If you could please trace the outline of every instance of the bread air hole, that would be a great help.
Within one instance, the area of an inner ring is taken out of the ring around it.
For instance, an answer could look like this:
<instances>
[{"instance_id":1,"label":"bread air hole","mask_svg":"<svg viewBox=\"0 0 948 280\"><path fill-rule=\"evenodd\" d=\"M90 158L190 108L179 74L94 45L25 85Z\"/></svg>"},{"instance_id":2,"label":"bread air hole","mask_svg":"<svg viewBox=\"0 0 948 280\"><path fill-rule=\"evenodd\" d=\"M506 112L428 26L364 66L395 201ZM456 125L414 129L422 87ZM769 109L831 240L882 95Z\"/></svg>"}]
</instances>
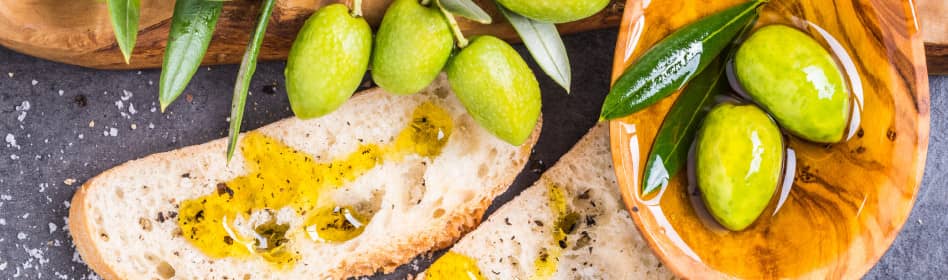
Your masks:
<instances>
[{"instance_id":1,"label":"bread air hole","mask_svg":"<svg viewBox=\"0 0 948 280\"><path fill-rule=\"evenodd\" d=\"M158 275L164 279L169 279L175 276L175 269L168 263L164 261L160 261L162 262L159 262L156 268Z\"/></svg>"},{"instance_id":2,"label":"bread air hole","mask_svg":"<svg viewBox=\"0 0 948 280\"><path fill-rule=\"evenodd\" d=\"M477 172L478 177L483 178L485 178L487 175L489 169L486 163L481 163L483 164L479 165Z\"/></svg>"},{"instance_id":3,"label":"bread air hole","mask_svg":"<svg viewBox=\"0 0 948 280\"><path fill-rule=\"evenodd\" d=\"M427 190L426 182L424 177L428 166L425 162L421 162L412 167L406 177L410 180L408 183L409 188L408 193L408 201L405 202L409 205L415 205L420 204Z\"/></svg>"},{"instance_id":4,"label":"bread air hole","mask_svg":"<svg viewBox=\"0 0 948 280\"><path fill-rule=\"evenodd\" d=\"M152 230L152 226L150 220L146 218L142 217L140 218L139 219L139 223L141 227L145 232L149 232Z\"/></svg>"}]
</instances>

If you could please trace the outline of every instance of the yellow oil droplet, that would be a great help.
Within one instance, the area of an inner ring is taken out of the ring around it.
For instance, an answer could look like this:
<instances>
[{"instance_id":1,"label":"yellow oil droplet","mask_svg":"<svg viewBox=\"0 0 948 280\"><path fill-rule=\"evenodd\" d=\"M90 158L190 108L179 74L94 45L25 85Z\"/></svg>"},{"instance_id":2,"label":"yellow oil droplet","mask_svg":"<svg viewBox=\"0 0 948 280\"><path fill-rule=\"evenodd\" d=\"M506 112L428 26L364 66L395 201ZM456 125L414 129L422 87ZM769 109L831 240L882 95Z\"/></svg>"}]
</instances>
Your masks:
<instances>
[{"instance_id":1,"label":"yellow oil droplet","mask_svg":"<svg viewBox=\"0 0 948 280\"><path fill-rule=\"evenodd\" d=\"M179 209L178 223L184 237L208 256L216 258L258 255L280 268L291 266L298 260L298 256L287 248L292 245L288 241L287 234L312 228L326 228L316 231L319 240L329 242L342 242L358 236L371 218L355 212L351 207L338 206L321 195L356 179L386 160L399 161L411 153L424 157L438 156L452 134L453 121L445 110L431 103L424 103L413 111L411 122L399 134L391 144L362 144L351 154L326 162L318 162L311 157L260 133L252 132L242 137L241 150L251 173L218 185L215 192L182 202ZM246 221L255 210L279 210L289 206L299 215L307 215L305 224L298 230L271 220L255 228L256 236L244 236L235 229L234 221L241 217Z\"/></svg>"},{"instance_id":2,"label":"yellow oil droplet","mask_svg":"<svg viewBox=\"0 0 948 280\"><path fill-rule=\"evenodd\" d=\"M292 264L297 260L298 256L286 249L288 240L285 233L289 230L289 224L278 224L272 220L268 222L255 227L256 234L257 239L255 251L259 253L264 259L271 263L283 265Z\"/></svg>"},{"instance_id":3,"label":"yellow oil droplet","mask_svg":"<svg viewBox=\"0 0 948 280\"><path fill-rule=\"evenodd\" d=\"M332 207L318 210L306 223L306 231L311 240L334 242L340 242L349 240L356 237L362 233L367 223L367 219L350 207Z\"/></svg>"},{"instance_id":4,"label":"yellow oil droplet","mask_svg":"<svg viewBox=\"0 0 948 280\"><path fill-rule=\"evenodd\" d=\"M426 280L461 280L465 279L476 280L482 280L486 279L481 272L477 265L475 260L467 256L455 252L449 251L432 264L425 273Z\"/></svg>"},{"instance_id":5,"label":"yellow oil droplet","mask_svg":"<svg viewBox=\"0 0 948 280\"><path fill-rule=\"evenodd\" d=\"M553 244L547 247L542 249L534 263L535 269L535 273L530 279L538 280L545 279L550 279L556 272L560 257L567 246L567 236L575 227L579 218L578 214L569 212L566 199L565 194L562 188L551 183L548 187L549 204L556 220L553 224L552 235Z\"/></svg>"}]
</instances>

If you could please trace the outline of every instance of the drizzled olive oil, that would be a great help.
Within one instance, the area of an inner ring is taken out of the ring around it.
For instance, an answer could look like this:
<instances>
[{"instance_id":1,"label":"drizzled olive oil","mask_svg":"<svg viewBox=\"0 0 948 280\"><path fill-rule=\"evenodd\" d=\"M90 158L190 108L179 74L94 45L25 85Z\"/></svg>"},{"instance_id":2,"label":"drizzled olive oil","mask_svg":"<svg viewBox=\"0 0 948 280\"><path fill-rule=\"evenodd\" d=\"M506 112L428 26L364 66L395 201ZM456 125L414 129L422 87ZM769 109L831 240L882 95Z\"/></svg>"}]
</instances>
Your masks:
<instances>
[{"instance_id":1,"label":"drizzled olive oil","mask_svg":"<svg viewBox=\"0 0 948 280\"><path fill-rule=\"evenodd\" d=\"M438 156L450 137L453 127L453 120L445 110L431 103L424 103L414 110L410 123L389 144L362 144L352 153L323 163L274 139L256 132L245 134L241 144L241 152L246 161L248 174L218 185L213 193L181 202L178 223L184 237L193 245L209 256L214 258L260 256L275 266L284 268L294 265L300 256L291 249L292 244L288 235L304 233L316 242L343 242L359 236L371 219L370 213L360 213L350 206L337 205L330 199L328 193L358 178L385 161L400 161L411 154L429 158ZM240 234L233 223L240 217L247 221L255 211L278 211L288 207L305 220L302 228L291 228L289 224L279 224L272 214L269 222L254 226L254 234Z\"/></svg>"},{"instance_id":2,"label":"drizzled olive oil","mask_svg":"<svg viewBox=\"0 0 948 280\"><path fill-rule=\"evenodd\" d=\"M568 245L567 234L575 227L578 215L569 213L564 189L554 184L548 184L548 192L549 204L554 215L555 221L552 226L552 236L553 243L543 248L534 263L535 269L535 273L531 279L537 280L550 279L556 271L560 257Z\"/></svg>"},{"instance_id":3,"label":"drizzled olive oil","mask_svg":"<svg viewBox=\"0 0 948 280\"><path fill-rule=\"evenodd\" d=\"M305 229L307 234L311 240L316 240L334 242L340 242L349 240L358 236L363 232L368 219L350 207L337 207L325 208L317 211L315 215L311 216L306 223Z\"/></svg>"},{"instance_id":4,"label":"drizzled olive oil","mask_svg":"<svg viewBox=\"0 0 948 280\"><path fill-rule=\"evenodd\" d=\"M431 280L450 280L459 279L482 280L486 279L481 272L477 265L476 261L472 258L459 253L449 251L432 264L425 273L426 279Z\"/></svg>"},{"instance_id":5,"label":"drizzled olive oil","mask_svg":"<svg viewBox=\"0 0 948 280\"><path fill-rule=\"evenodd\" d=\"M555 221L549 224L537 223L538 226L551 227L552 242L539 250L538 256L534 261L534 272L529 279L538 280L551 279L557 270L559 259L568 247L568 234L572 233L578 225L580 217L578 213L569 210L566 194L563 188L554 184L547 184L548 202ZM435 261L425 274L426 279L432 280L455 279L485 279L479 268L475 259L459 253L450 251Z\"/></svg>"}]
</instances>

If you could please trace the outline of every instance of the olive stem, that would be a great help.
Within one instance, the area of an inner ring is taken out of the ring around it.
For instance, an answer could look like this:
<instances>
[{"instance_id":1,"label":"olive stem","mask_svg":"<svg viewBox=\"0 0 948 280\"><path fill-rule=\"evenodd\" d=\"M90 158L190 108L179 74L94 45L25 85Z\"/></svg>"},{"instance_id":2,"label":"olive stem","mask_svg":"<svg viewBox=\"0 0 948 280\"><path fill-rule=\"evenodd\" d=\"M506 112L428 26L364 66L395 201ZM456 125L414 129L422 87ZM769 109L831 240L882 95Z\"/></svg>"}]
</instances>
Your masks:
<instances>
[{"instance_id":1,"label":"olive stem","mask_svg":"<svg viewBox=\"0 0 948 280\"><path fill-rule=\"evenodd\" d=\"M453 14L445 9L440 3L441 2L436 0L440 10L444 15L448 22L457 40L457 45L459 48L463 48L467 46L469 42L464 36Z\"/></svg>"},{"instance_id":2,"label":"olive stem","mask_svg":"<svg viewBox=\"0 0 948 280\"><path fill-rule=\"evenodd\" d=\"M363 15L362 6L362 0L354 0L353 3L352 12L352 16L356 17L360 17Z\"/></svg>"}]
</instances>

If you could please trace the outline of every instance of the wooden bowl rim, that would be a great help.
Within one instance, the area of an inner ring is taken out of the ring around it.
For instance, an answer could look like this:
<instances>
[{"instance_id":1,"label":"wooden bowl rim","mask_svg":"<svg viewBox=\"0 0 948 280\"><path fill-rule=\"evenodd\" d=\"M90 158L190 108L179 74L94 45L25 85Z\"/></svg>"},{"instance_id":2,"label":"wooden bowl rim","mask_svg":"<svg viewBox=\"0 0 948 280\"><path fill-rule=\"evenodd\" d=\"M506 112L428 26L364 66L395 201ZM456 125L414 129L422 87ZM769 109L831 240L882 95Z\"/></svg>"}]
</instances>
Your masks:
<instances>
[{"instance_id":1,"label":"wooden bowl rim","mask_svg":"<svg viewBox=\"0 0 948 280\"><path fill-rule=\"evenodd\" d=\"M622 159L620 146L626 145L621 138L625 134L621 118L610 121L610 148L612 155L614 171L624 204L632 217L639 233L659 259L676 275L683 278L714 275L718 278L731 278L735 277L693 261L698 264L689 266L685 262L669 263L674 258L669 254L682 255L686 254L676 249L667 252L648 234L638 211L645 211L638 208L634 192L638 192L638 186L630 186L630 177ZM916 125L918 134L916 154L918 164L915 176L916 180L906 207L913 208L922 182L927 157L930 132L930 97L924 45L921 30L917 29L909 38L911 48L909 57L915 70L915 95L918 100L918 117ZM625 62L623 45L629 41L634 31L631 30L632 16L644 15L645 11L638 6L640 0L627 0L617 40L614 58L613 80L624 70ZM856 269L852 271L864 275L874 266L891 246L911 212L906 210L904 220L893 228L893 234L882 234L884 249L875 251ZM920 21L916 8L911 1L905 1L906 11L912 11L908 16L917 27Z\"/></svg>"}]
</instances>

